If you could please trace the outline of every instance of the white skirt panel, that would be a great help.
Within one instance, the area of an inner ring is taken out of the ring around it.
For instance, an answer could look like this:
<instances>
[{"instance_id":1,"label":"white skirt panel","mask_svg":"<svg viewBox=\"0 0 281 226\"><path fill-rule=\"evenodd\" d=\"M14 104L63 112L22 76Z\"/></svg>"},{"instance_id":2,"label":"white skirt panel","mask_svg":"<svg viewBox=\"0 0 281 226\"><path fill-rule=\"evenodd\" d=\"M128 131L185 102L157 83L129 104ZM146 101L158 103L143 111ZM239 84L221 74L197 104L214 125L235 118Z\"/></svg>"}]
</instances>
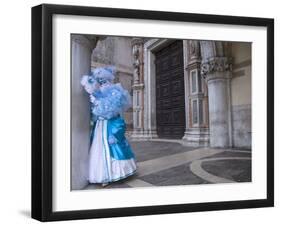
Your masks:
<instances>
[{"instance_id":1,"label":"white skirt panel","mask_svg":"<svg viewBox=\"0 0 281 226\"><path fill-rule=\"evenodd\" d=\"M90 183L106 183L120 180L129 176L135 173L137 168L136 163L134 158L129 159L125 160L121 160L113 159L110 155L109 145L107 139L107 120L97 120L92 144L91 145L89 155L89 175L88 179Z\"/></svg>"}]
</instances>

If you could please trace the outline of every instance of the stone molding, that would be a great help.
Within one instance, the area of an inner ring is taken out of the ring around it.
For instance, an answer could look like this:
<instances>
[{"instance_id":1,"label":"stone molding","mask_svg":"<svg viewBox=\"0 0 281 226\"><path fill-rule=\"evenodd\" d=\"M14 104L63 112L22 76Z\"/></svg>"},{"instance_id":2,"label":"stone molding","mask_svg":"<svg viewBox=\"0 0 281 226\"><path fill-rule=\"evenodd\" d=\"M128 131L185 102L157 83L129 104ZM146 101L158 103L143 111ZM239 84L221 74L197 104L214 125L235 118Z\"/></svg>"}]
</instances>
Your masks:
<instances>
[{"instance_id":1,"label":"stone molding","mask_svg":"<svg viewBox=\"0 0 281 226\"><path fill-rule=\"evenodd\" d=\"M189 43L189 54L190 60L197 59L201 59L200 44L200 42L196 40L190 40Z\"/></svg>"},{"instance_id":2,"label":"stone molding","mask_svg":"<svg viewBox=\"0 0 281 226\"><path fill-rule=\"evenodd\" d=\"M117 73L116 71L117 75L119 73L123 73L128 75L133 76L133 69L131 68L126 67L120 64L116 64L115 66ZM91 69L93 69L97 67L103 67L108 66L108 64L98 63L100 62L91 61Z\"/></svg>"},{"instance_id":3,"label":"stone molding","mask_svg":"<svg viewBox=\"0 0 281 226\"><path fill-rule=\"evenodd\" d=\"M144 88L144 84L142 83L138 83L140 84L133 84L132 87L133 90L143 90Z\"/></svg>"},{"instance_id":4,"label":"stone molding","mask_svg":"<svg viewBox=\"0 0 281 226\"><path fill-rule=\"evenodd\" d=\"M94 49L96 45L98 40L100 40L100 37L96 36L86 35L82 35L77 34L70 36L72 37L72 41L73 41L82 45L90 49Z\"/></svg>"},{"instance_id":5,"label":"stone molding","mask_svg":"<svg viewBox=\"0 0 281 226\"><path fill-rule=\"evenodd\" d=\"M140 83L142 79L141 73L142 73L143 60L142 57L143 51L142 53L143 43L143 39L141 38L133 38L131 42L132 46L133 64L133 83L136 84Z\"/></svg>"},{"instance_id":6,"label":"stone molding","mask_svg":"<svg viewBox=\"0 0 281 226\"><path fill-rule=\"evenodd\" d=\"M144 42L143 38L133 38L131 42L132 43L132 47L136 45L142 45Z\"/></svg>"}]
</instances>

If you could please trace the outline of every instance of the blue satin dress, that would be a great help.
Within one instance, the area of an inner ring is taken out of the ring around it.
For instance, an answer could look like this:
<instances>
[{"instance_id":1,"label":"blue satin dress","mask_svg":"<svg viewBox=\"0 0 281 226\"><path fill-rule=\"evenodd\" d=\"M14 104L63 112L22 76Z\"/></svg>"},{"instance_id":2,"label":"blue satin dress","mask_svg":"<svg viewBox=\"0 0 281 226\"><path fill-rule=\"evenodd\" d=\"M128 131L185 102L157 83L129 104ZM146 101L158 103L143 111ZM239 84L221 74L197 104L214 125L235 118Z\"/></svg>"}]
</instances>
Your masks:
<instances>
[{"instance_id":1,"label":"blue satin dress","mask_svg":"<svg viewBox=\"0 0 281 226\"><path fill-rule=\"evenodd\" d=\"M112 85L93 93L95 97L95 101L92 105L92 114L94 122L91 137L91 145L89 153L89 175L88 179L90 183L107 183L120 180L132 175L136 172L137 168L135 157L130 145L125 136L126 126L125 120L121 117L122 111L127 102L128 95L124 89L120 85L112 84Z\"/></svg>"}]
</instances>

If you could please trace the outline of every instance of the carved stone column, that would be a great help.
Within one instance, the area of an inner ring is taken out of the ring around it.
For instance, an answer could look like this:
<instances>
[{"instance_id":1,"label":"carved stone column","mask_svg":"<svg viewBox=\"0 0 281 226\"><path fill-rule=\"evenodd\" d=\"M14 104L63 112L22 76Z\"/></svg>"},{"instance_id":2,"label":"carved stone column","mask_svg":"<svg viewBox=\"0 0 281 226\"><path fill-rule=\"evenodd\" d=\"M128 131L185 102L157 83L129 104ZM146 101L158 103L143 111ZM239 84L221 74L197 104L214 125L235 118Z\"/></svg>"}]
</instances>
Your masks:
<instances>
[{"instance_id":1,"label":"carved stone column","mask_svg":"<svg viewBox=\"0 0 281 226\"><path fill-rule=\"evenodd\" d=\"M201 59L200 41L196 40L184 40L184 54L185 76L185 89L186 123L186 128L183 139L189 146L209 146L209 136L208 101L208 92L206 83L202 77L200 72L201 68L201 64L202 58Z\"/></svg>"},{"instance_id":2,"label":"carved stone column","mask_svg":"<svg viewBox=\"0 0 281 226\"><path fill-rule=\"evenodd\" d=\"M90 144L90 114L89 97L83 89L80 82L81 76L90 72L91 62L91 56L93 48L95 47L98 40L97 36L77 35L72 35L71 37L72 53L71 58L72 56L72 94L72 102L71 111L72 117L71 121L72 133L72 157L71 161L72 173L71 188L75 190L84 188L88 183L87 179L88 175L88 155Z\"/></svg>"},{"instance_id":3,"label":"carved stone column","mask_svg":"<svg viewBox=\"0 0 281 226\"><path fill-rule=\"evenodd\" d=\"M201 66L201 73L206 80L208 85L209 101L209 115L210 137L210 147L219 147L223 148L232 146L231 137L231 117L230 106L231 102L230 93L230 83L232 66L231 62L231 58L227 57L209 57Z\"/></svg>"},{"instance_id":4,"label":"carved stone column","mask_svg":"<svg viewBox=\"0 0 281 226\"><path fill-rule=\"evenodd\" d=\"M134 69L133 80L133 87L132 85L133 93L133 132L131 136L132 139L142 139L144 130L144 87L143 66L143 39L141 38L133 38L132 41L132 45L133 65Z\"/></svg>"}]
</instances>

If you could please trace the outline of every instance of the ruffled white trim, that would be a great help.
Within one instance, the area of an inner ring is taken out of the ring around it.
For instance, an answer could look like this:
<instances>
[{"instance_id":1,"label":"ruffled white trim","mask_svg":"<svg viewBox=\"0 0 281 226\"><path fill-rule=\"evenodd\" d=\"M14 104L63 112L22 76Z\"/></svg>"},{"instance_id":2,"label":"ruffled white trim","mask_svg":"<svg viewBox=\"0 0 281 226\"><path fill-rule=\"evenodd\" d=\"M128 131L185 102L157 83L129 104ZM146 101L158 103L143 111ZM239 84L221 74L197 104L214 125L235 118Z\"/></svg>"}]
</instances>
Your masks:
<instances>
[{"instance_id":1,"label":"ruffled white trim","mask_svg":"<svg viewBox=\"0 0 281 226\"><path fill-rule=\"evenodd\" d=\"M116 181L120 179L122 179L128 176L133 174L136 170L137 168L134 158L127 160L117 160L111 159L111 165L112 163L111 169L112 173L111 171L112 176L111 181Z\"/></svg>"}]
</instances>

